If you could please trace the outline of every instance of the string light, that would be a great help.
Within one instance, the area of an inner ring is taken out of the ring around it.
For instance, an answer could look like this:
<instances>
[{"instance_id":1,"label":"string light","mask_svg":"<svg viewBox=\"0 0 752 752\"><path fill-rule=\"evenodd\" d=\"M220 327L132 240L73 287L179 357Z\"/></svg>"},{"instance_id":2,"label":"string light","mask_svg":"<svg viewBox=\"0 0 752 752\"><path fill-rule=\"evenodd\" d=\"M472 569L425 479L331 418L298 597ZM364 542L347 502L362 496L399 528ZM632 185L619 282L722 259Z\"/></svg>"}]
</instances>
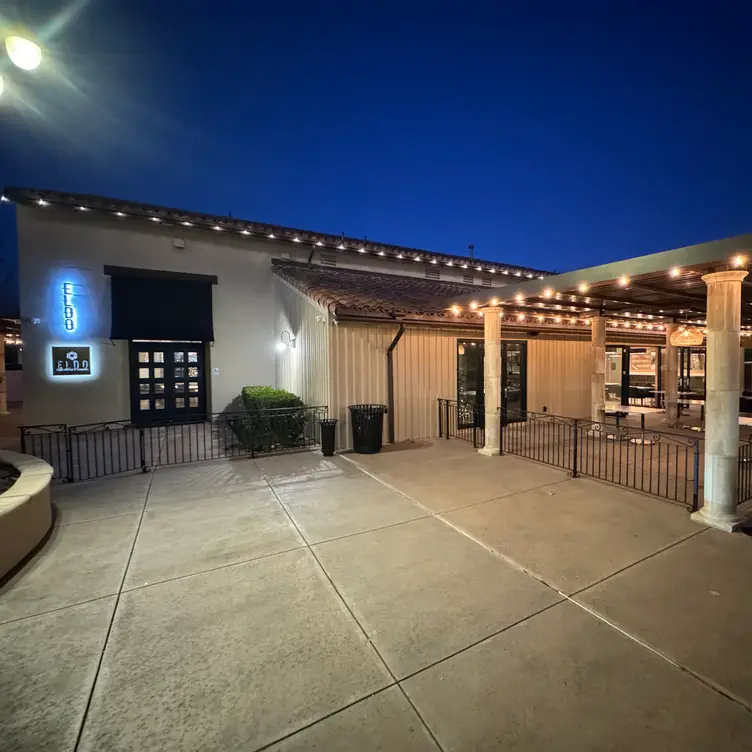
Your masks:
<instances>
[{"instance_id":1,"label":"string light","mask_svg":"<svg viewBox=\"0 0 752 752\"><path fill-rule=\"evenodd\" d=\"M340 250L345 250L345 246L341 243L336 247Z\"/></svg>"},{"instance_id":2,"label":"string light","mask_svg":"<svg viewBox=\"0 0 752 752\"><path fill-rule=\"evenodd\" d=\"M738 268L743 266L746 262L746 257L741 254L737 254L732 259L732 265Z\"/></svg>"},{"instance_id":3,"label":"string light","mask_svg":"<svg viewBox=\"0 0 752 752\"><path fill-rule=\"evenodd\" d=\"M515 300L519 303L523 303L525 299L523 294L518 292L515 296Z\"/></svg>"},{"instance_id":4,"label":"string light","mask_svg":"<svg viewBox=\"0 0 752 752\"><path fill-rule=\"evenodd\" d=\"M221 231L224 229L218 225L214 225L212 229L216 231ZM269 236L272 237L274 236Z\"/></svg>"},{"instance_id":5,"label":"string light","mask_svg":"<svg viewBox=\"0 0 752 752\"><path fill-rule=\"evenodd\" d=\"M622 287L627 287L629 283L629 278L625 275L621 275L623 276L619 277L618 284Z\"/></svg>"},{"instance_id":6,"label":"string light","mask_svg":"<svg viewBox=\"0 0 752 752\"><path fill-rule=\"evenodd\" d=\"M456 305L451 306L451 310L454 316L458 316L460 312L460 308Z\"/></svg>"},{"instance_id":7,"label":"string light","mask_svg":"<svg viewBox=\"0 0 752 752\"><path fill-rule=\"evenodd\" d=\"M127 215L123 212L118 211L113 214L118 217L126 217Z\"/></svg>"},{"instance_id":8,"label":"string light","mask_svg":"<svg viewBox=\"0 0 752 752\"><path fill-rule=\"evenodd\" d=\"M551 298L553 294L553 290L550 288L546 288L543 290L543 294L544 298Z\"/></svg>"},{"instance_id":9,"label":"string light","mask_svg":"<svg viewBox=\"0 0 752 752\"><path fill-rule=\"evenodd\" d=\"M539 313L536 317L539 322L543 322L544 320L544 316L540 314Z\"/></svg>"},{"instance_id":10,"label":"string light","mask_svg":"<svg viewBox=\"0 0 752 752\"><path fill-rule=\"evenodd\" d=\"M562 319L561 316L556 315L554 318L555 323L561 323Z\"/></svg>"},{"instance_id":11,"label":"string light","mask_svg":"<svg viewBox=\"0 0 752 752\"><path fill-rule=\"evenodd\" d=\"M293 242L300 243L301 241L299 237L297 236L296 235L293 239Z\"/></svg>"},{"instance_id":12,"label":"string light","mask_svg":"<svg viewBox=\"0 0 752 752\"><path fill-rule=\"evenodd\" d=\"M150 220L156 223L159 223L160 221L161 220L157 217L152 216L151 218L150 216Z\"/></svg>"},{"instance_id":13,"label":"string light","mask_svg":"<svg viewBox=\"0 0 752 752\"><path fill-rule=\"evenodd\" d=\"M245 229L241 231L242 236L243 235L250 235L250 232L246 229Z\"/></svg>"},{"instance_id":14,"label":"string light","mask_svg":"<svg viewBox=\"0 0 752 752\"><path fill-rule=\"evenodd\" d=\"M670 276L674 278L678 277L680 273L680 268L675 266L671 268L670 272Z\"/></svg>"},{"instance_id":15,"label":"string light","mask_svg":"<svg viewBox=\"0 0 752 752\"><path fill-rule=\"evenodd\" d=\"M578 291L582 294L586 293L588 289L588 284L585 282L580 282L577 287Z\"/></svg>"},{"instance_id":16,"label":"string light","mask_svg":"<svg viewBox=\"0 0 752 752\"><path fill-rule=\"evenodd\" d=\"M270 233L268 236L269 239L275 239L275 237L274 233Z\"/></svg>"},{"instance_id":17,"label":"string light","mask_svg":"<svg viewBox=\"0 0 752 752\"><path fill-rule=\"evenodd\" d=\"M478 307L478 303L475 301L473 301L469 303L469 308L472 310L476 310Z\"/></svg>"},{"instance_id":18,"label":"string light","mask_svg":"<svg viewBox=\"0 0 752 752\"><path fill-rule=\"evenodd\" d=\"M318 241L314 244L319 247L323 246L323 243L320 241Z\"/></svg>"},{"instance_id":19,"label":"string light","mask_svg":"<svg viewBox=\"0 0 752 752\"><path fill-rule=\"evenodd\" d=\"M48 204L49 203L45 200L41 198L39 198L37 202L39 206L47 206Z\"/></svg>"},{"instance_id":20,"label":"string light","mask_svg":"<svg viewBox=\"0 0 752 752\"><path fill-rule=\"evenodd\" d=\"M524 321L525 319L525 314L522 313L518 313L517 317L519 321Z\"/></svg>"},{"instance_id":21,"label":"string light","mask_svg":"<svg viewBox=\"0 0 752 752\"><path fill-rule=\"evenodd\" d=\"M498 298L493 298L490 300L490 304L493 308L494 307L498 306L499 302Z\"/></svg>"},{"instance_id":22,"label":"string light","mask_svg":"<svg viewBox=\"0 0 752 752\"><path fill-rule=\"evenodd\" d=\"M84 212L89 211L88 207L82 206L78 206L77 209L82 212Z\"/></svg>"}]
</instances>

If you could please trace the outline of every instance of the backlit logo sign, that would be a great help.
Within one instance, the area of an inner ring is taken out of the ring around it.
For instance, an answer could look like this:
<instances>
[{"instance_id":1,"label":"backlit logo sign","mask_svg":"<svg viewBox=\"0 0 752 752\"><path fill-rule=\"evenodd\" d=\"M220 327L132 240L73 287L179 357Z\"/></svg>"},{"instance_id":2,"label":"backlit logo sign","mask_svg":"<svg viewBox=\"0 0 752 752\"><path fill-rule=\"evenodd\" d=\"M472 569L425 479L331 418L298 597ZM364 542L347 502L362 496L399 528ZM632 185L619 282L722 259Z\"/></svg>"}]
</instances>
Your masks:
<instances>
[{"instance_id":1,"label":"backlit logo sign","mask_svg":"<svg viewBox=\"0 0 752 752\"><path fill-rule=\"evenodd\" d=\"M51 347L52 367L52 376L62 376L91 375L91 358L89 346L66 346L62 347L58 346Z\"/></svg>"},{"instance_id":2,"label":"backlit logo sign","mask_svg":"<svg viewBox=\"0 0 752 752\"><path fill-rule=\"evenodd\" d=\"M77 311L73 301L73 282L62 282L63 313L63 321L64 327L67 332L75 332L77 328Z\"/></svg>"}]
</instances>

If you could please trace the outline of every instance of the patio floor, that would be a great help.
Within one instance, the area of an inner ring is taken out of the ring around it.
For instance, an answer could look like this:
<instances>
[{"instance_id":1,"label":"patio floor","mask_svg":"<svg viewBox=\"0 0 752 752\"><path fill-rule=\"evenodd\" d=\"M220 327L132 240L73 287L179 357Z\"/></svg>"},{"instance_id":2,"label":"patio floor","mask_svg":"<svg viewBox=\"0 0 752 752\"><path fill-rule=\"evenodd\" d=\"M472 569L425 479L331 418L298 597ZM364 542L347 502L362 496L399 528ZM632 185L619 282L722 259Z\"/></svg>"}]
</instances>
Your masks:
<instances>
[{"instance_id":1,"label":"patio floor","mask_svg":"<svg viewBox=\"0 0 752 752\"><path fill-rule=\"evenodd\" d=\"M512 456L485 458L458 440L388 446L380 455L326 458L310 454L198 464L54 488L58 517L52 536L35 558L0 590L0 746L20 752L131 750L413 751L444 750L752 750L752 664L743 653L752 620L748 573L752 570L752 538L706 529L690 521L686 509Z\"/></svg>"}]
</instances>

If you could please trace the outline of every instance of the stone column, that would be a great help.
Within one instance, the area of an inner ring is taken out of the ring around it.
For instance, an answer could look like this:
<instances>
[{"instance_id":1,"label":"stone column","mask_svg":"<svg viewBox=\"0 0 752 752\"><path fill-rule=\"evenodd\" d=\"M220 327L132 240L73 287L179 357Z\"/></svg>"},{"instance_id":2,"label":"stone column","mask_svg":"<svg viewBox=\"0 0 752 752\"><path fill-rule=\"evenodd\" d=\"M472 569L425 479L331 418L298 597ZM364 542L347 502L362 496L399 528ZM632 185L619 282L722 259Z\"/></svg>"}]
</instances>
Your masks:
<instances>
[{"instance_id":1,"label":"stone column","mask_svg":"<svg viewBox=\"0 0 752 752\"><path fill-rule=\"evenodd\" d=\"M8 414L7 405L7 384L5 366L5 342L3 334L0 332L0 415L4 415Z\"/></svg>"},{"instance_id":2,"label":"stone column","mask_svg":"<svg viewBox=\"0 0 752 752\"><path fill-rule=\"evenodd\" d=\"M484 308L484 335L485 339L484 368L485 439L485 445L478 452L490 456L498 455L500 451L500 439L499 430L500 418L499 411L501 396L501 352L500 341L501 337L500 316L500 308L496 307Z\"/></svg>"},{"instance_id":3,"label":"stone column","mask_svg":"<svg viewBox=\"0 0 752 752\"><path fill-rule=\"evenodd\" d=\"M707 286L706 396L705 441L704 506L692 515L693 519L726 531L732 531L738 526L737 503L737 488L739 429L739 372L741 313L741 283L748 273L742 270L709 273L701 277Z\"/></svg>"},{"instance_id":4,"label":"stone column","mask_svg":"<svg viewBox=\"0 0 752 752\"><path fill-rule=\"evenodd\" d=\"M606 319L601 316L596 316L591 319L592 353L591 398L591 418L593 422L600 423L605 422L605 390L606 368Z\"/></svg>"},{"instance_id":5,"label":"stone column","mask_svg":"<svg viewBox=\"0 0 752 752\"><path fill-rule=\"evenodd\" d=\"M679 327L678 323L673 322L666 325L666 341L665 356L662 365L663 376L664 402L667 423L673 427L677 425L679 417L678 394L678 365L679 355L678 348L671 344L671 336Z\"/></svg>"}]
</instances>

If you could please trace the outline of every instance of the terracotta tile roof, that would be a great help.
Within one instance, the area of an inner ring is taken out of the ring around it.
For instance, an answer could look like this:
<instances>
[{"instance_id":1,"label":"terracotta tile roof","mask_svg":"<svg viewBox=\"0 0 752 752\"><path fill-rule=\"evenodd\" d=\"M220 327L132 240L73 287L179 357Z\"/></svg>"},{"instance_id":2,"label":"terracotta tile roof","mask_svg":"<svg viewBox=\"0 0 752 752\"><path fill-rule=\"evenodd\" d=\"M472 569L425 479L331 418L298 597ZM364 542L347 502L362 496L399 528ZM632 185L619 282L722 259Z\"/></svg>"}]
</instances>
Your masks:
<instances>
[{"instance_id":1,"label":"terracotta tile roof","mask_svg":"<svg viewBox=\"0 0 752 752\"><path fill-rule=\"evenodd\" d=\"M414 316L430 319L468 320L480 325L482 321L478 315L468 312L456 316L446 308L452 298L479 289L472 285L417 277L343 268L331 268L283 260L273 260L273 267L275 274L336 315L389 318Z\"/></svg>"}]
</instances>

